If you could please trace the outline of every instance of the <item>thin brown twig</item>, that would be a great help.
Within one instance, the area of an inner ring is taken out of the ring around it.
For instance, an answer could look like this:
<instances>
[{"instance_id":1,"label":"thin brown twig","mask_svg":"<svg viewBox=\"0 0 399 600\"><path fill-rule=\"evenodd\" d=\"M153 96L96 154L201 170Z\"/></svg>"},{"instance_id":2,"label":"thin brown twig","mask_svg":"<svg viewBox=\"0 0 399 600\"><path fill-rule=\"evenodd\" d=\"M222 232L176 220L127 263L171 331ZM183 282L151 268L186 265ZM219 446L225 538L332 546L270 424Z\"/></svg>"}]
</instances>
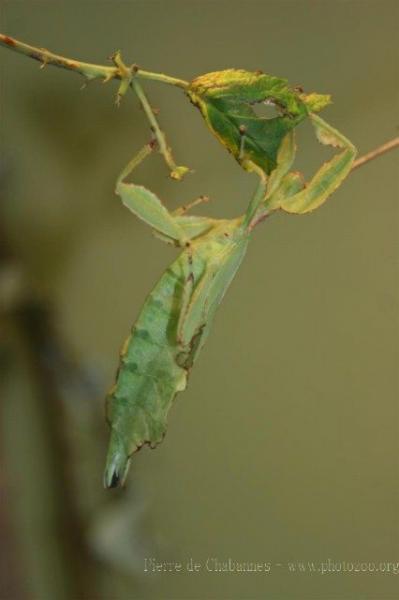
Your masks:
<instances>
[{"instance_id":1,"label":"thin brown twig","mask_svg":"<svg viewBox=\"0 0 399 600\"><path fill-rule=\"evenodd\" d=\"M366 154L362 156L355 160L352 167L352 171L362 166L371 160L399 146L399 136L398 136Z\"/></svg>"}]
</instances>

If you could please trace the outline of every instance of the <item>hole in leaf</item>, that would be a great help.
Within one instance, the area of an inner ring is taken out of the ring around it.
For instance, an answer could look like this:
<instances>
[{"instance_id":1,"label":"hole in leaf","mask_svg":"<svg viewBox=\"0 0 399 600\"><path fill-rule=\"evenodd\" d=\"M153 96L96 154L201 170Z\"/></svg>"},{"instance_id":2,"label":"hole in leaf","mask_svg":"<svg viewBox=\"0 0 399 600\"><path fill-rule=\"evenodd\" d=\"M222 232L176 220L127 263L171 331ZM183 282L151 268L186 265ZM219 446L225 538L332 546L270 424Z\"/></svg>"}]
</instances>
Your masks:
<instances>
[{"instance_id":1,"label":"hole in leaf","mask_svg":"<svg viewBox=\"0 0 399 600\"><path fill-rule=\"evenodd\" d=\"M310 122L307 120L295 129L297 147L297 151L293 170L298 170L302 172L308 183L325 161L329 161L334 154L333 148L325 146L318 142L315 136L315 132Z\"/></svg>"},{"instance_id":2,"label":"hole in leaf","mask_svg":"<svg viewBox=\"0 0 399 600\"><path fill-rule=\"evenodd\" d=\"M281 114L273 103L269 101L257 103L251 106L258 117L269 119L277 118Z\"/></svg>"}]
</instances>

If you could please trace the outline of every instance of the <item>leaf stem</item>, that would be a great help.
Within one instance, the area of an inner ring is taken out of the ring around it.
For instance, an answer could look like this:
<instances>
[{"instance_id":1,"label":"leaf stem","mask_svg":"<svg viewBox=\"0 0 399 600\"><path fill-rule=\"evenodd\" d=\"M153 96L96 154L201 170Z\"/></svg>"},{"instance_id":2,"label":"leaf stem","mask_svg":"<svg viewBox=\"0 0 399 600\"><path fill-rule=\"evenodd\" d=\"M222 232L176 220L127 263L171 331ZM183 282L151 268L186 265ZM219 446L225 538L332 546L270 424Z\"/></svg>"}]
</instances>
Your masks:
<instances>
[{"instance_id":1,"label":"leaf stem","mask_svg":"<svg viewBox=\"0 0 399 600\"><path fill-rule=\"evenodd\" d=\"M40 48L26 44L16 39L0 33L0 45L7 47L14 51L27 56L42 63L42 67L47 65L51 65L74 71L82 75L88 80L101 79L105 82L115 79L123 79L124 75L117 66L112 67L83 62L55 54L44 48ZM143 79L158 81L164 83L186 89L189 84L187 81L169 76L162 73L157 73L145 70L138 67L136 71L136 76Z\"/></svg>"}]
</instances>

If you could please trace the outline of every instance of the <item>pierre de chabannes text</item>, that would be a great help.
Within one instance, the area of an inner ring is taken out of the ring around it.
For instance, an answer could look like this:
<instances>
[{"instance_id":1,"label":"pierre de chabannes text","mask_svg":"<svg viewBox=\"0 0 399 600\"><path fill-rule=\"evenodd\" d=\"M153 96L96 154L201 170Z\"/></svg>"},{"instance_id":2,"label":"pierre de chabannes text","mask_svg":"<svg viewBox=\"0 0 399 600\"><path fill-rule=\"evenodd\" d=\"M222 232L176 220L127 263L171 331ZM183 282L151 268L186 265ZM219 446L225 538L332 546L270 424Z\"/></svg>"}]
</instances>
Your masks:
<instances>
[{"instance_id":1,"label":"pierre de chabannes text","mask_svg":"<svg viewBox=\"0 0 399 600\"><path fill-rule=\"evenodd\" d=\"M202 561L190 557L184 561L165 561L154 558L144 558L144 573L197 573L201 572L216 573L251 573L255 574L262 573L266 574L280 570L285 570L292 573L327 574L341 573L346 574L368 574L373 573L387 575L399 575L399 561L370 561L340 560L328 558L324 561L294 561L280 562L246 561L236 560L230 557L226 558L209 557Z\"/></svg>"}]
</instances>

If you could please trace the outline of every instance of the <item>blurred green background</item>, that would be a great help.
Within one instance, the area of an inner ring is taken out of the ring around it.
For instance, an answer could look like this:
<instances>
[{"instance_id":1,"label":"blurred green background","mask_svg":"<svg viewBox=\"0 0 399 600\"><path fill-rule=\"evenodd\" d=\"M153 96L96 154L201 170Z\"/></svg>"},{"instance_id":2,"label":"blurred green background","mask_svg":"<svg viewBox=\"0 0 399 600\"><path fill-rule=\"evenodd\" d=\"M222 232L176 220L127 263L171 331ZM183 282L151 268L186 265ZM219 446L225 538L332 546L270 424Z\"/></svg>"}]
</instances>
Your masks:
<instances>
[{"instance_id":1,"label":"blurred green background","mask_svg":"<svg viewBox=\"0 0 399 600\"><path fill-rule=\"evenodd\" d=\"M118 110L114 105L115 84L93 83L80 92L81 78L52 66L40 71L36 62L0 48L1 81L0 238L1 484L0 525L1 599L153 599L382 600L399 598L398 577L390 573L328 573L291 571L288 563L355 562L394 562L399 557L398 488L398 193L397 155L393 152L357 170L323 208L307 217L275 216L258 229L246 259L217 316L213 332L193 372L188 390L176 399L165 440L155 452L145 449L133 459L126 492L104 491L101 482L108 432L103 416L103 399L113 380L120 348L149 290L175 254L122 207L112 190L119 171L148 138L148 125L132 94L127 94ZM332 94L334 102L322 115L354 142L362 154L397 135L398 3L390 0L171 1L1 2L1 32L79 60L102 63L118 48L127 62L187 79L208 71L234 67L265 70L312 91ZM196 170L181 183L171 182L160 157L149 159L135 176L173 207L204 193L213 201L198 212L233 217L245 208L255 184L207 131L199 113L178 90L152 82L145 85L178 161ZM298 165L308 175L330 154L316 143L307 124L300 127ZM271 564L270 573L227 573L206 571L206 558ZM185 562L192 558L203 565L198 573L150 573L144 571L144 559Z\"/></svg>"}]
</instances>

